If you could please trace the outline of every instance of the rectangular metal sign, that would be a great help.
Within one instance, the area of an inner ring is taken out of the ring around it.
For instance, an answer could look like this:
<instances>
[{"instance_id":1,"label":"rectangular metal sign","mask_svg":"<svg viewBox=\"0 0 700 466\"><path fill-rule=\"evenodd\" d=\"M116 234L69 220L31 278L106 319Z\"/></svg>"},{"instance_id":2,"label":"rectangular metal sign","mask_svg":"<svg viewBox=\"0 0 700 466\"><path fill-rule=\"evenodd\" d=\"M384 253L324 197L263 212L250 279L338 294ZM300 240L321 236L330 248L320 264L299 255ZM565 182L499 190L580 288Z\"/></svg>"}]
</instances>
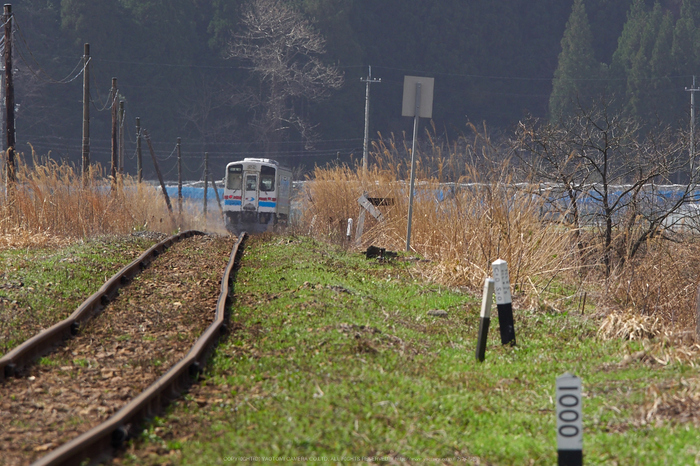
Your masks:
<instances>
[{"instance_id":1,"label":"rectangular metal sign","mask_svg":"<svg viewBox=\"0 0 700 466\"><path fill-rule=\"evenodd\" d=\"M421 83L419 115L420 118L432 118L434 78L430 77L425 77L405 76L404 79L402 108L402 116L415 117L416 103L416 84Z\"/></svg>"}]
</instances>

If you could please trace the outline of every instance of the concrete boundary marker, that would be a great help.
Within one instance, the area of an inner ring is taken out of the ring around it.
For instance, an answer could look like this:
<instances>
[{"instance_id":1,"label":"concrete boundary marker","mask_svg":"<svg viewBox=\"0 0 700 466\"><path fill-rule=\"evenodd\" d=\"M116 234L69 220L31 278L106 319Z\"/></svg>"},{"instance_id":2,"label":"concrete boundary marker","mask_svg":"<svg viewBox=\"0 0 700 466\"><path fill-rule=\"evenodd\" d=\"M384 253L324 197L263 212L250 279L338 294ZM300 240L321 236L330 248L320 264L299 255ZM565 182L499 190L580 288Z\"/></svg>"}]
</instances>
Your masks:
<instances>
[{"instance_id":1,"label":"concrete boundary marker","mask_svg":"<svg viewBox=\"0 0 700 466\"><path fill-rule=\"evenodd\" d=\"M556 413L558 466L582 466L583 460L582 442L583 438L582 407L582 382L580 378L567 372L556 379Z\"/></svg>"},{"instance_id":2,"label":"concrete boundary marker","mask_svg":"<svg viewBox=\"0 0 700 466\"><path fill-rule=\"evenodd\" d=\"M481 362L485 360L485 353L490 322L490 316L494 291L494 281L491 277L486 277L484 284L480 320L476 353L476 359Z\"/></svg>"},{"instance_id":3,"label":"concrete boundary marker","mask_svg":"<svg viewBox=\"0 0 700 466\"><path fill-rule=\"evenodd\" d=\"M495 284L495 290L501 339L503 345L510 344L515 346L516 343L510 286L508 267L507 262L501 259L499 259L492 263L493 277Z\"/></svg>"}]
</instances>

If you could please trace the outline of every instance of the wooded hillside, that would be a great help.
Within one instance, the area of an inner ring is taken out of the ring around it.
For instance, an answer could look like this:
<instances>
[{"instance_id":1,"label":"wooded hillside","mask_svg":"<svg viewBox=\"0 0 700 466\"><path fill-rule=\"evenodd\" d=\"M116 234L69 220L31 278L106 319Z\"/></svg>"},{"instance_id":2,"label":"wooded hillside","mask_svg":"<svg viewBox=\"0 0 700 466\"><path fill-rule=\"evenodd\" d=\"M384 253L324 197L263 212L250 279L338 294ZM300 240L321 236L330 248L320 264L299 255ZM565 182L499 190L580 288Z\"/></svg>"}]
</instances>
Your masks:
<instances>
[{"instance_id":1,"label":"wooded hillside","mask_svg":"<svg viewBox=\"0 0 700 466\"><path fill-rule=\"evenodd\" d=\"M656 4L643 0L575 0L539 0L465 1L385 0L283 0L326 41L311 61L335 70L342 79L318 96L289 93L277 108L292 112L267 129L278 133L272 140L260 137L266 98L280 98L279 81L268 81L234 45L245 34L242 18L249 3L243 0L22 0L14 5L18 148L27 154L30 142L38 153L77 162L80 156L82 104L81 78L70 81L83 54L83 42L91 43L92 160L108 165L111 121L107 103L111 77L118 77L119 97L126 101L126 169L134 173L135 116L149 132L161 160L172 155L177 137L182 137L187 177L199 178L202 152L209 151L214 174L226 162L242 156L268 156L308 167L331 160L361 156L364 123L365 83L369 64L380 82L371 86L371 137L411 131L411 120L400 116L403 75L435 77L434 123L437 133L453 137L467 131L467 121L509 133L526 114L549 119L570 111L576 95L584 101L601 89L638 117L686 125L692 73L700 74L697 41L700 8L688 0L666 0ZM292 66L307 67L312 59L297 50Z\"/></svg>"}]
</instances>

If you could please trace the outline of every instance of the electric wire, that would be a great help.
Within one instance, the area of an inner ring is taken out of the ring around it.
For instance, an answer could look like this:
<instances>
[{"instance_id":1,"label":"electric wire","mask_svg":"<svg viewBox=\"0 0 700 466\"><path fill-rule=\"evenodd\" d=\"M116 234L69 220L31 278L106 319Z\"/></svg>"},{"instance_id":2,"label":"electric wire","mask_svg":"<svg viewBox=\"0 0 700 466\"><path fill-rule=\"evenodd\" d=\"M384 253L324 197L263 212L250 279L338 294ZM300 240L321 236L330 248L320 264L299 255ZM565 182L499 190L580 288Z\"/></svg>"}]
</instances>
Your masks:
<instances>
[{"instance_id":1,"label":"electric wire","mask_svg":"<svg viewBox=\"0 0 700 466\"><path fill-rule=\"evenodd\" d=\"M89 60L86 62L83 57L80 57L79 61L71 71L65 78L58 80L52 77L37 61L24 36L21 28L15 17L13 24L13 37L18 37L40 72L46 77L44 78L40 77L38 72L34 70L33 66L31 65L22 52L21 47L16 47L15 49L22 60L32 74L38 79L47 83L58 84L67 84L74 81L76 79L84 72ZM75 74L77 70L81 67L81 63L83 65L79 72ZM14 41L19 45L21 42Z\"/></svg>"},{"instance_id":2,"label":"electric wire","mask_svg":"<svg viewBox=\"0 0 700 466\"><path fill-rule=\"evenodd\" d=\"M98 112L102 112L108 110L112 111L111 110L117 99L119 94L118 89L117 89L110 103L110 96L107 97L107 100L101 109L96 106L92 97L91 92L90 93L90 99L93 104L93 106ZM110 94L111 96L111 91Z\"/></svg>"},{"instance_id":3,"label":"electric wire","mask_svg":"<svg viewBox=\"0 0 700 466\"><path fill-rule=\"evenodd\" d=\"M182 164L185 169L189 172L192 173L196 173L203 169L204 165L204 163L203 159L204 158L200 159L200 164L196 168L192 168L192 166L188 164L184 158L182 160Z\"/></svg>"},{"instance_id":4,"label":"electric wire","mask_svg":"<svg viewBox=\"0 0 700 466\"><path fill-rule=\"evenodd\" d=\"M92 93L90 89L89 93L91 102L96 111L101 112L102 112L108 109L108 108L111 109L111 106L109 100L109 96L106 97L106 100L104 104L99 104L103 107L102 108L98 108L95 103L95 99L92 97Z\"/></svg>"},{"instance_id":5,"label":"electric wire","mask_svg":"<svg viewBox=\"0 0 700 466\"><path fill-rule=\"evenodd\" d=\"M168 160L172 158L177 148L177 146L175 146L168 156L164 158L158 157L156 153L156 159L161 162L167 161ZM155 151L154 152L155 154Z\"/></svg>"}]
</instances>

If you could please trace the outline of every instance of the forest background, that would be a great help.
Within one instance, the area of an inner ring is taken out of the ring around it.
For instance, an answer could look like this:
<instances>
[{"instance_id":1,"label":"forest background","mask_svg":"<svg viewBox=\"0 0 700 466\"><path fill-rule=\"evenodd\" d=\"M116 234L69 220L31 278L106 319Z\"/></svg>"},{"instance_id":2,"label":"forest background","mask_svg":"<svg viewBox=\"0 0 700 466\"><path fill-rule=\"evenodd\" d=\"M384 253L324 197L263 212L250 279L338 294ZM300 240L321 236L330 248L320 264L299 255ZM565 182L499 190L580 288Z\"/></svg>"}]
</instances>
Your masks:
<instances>
[{"instance_id":1,"label":"forest background","mask_svg":"<svg viewBox=\"0 0 700 466\"><path fill-rule=\"evenodd\" d=\"M371 64L373 77L383 80L371 87L370 137L410 134L412 120L399 116L404 75L435 76L433 123L438 136L454 139L467 131L467 123L484 124L494 133L511 134L519 121L529 115L544 119L560 119L602 93L634 118L650 125L660 122L676 128L688 128L690 88L693 74L700 74L700 2L689 0L536 0L468 1L452 0L285 0L308 19L325 39L324 63L335 66L344 77L343 85L319 102L298 97L288 103L317 127L311 140L290 129L273 153L250 130L255 111L239 92L257 83L250 68L242 59L230 58L231 42L240 31L243 0L20 0L12 4L16 22L15 53L18 150L27 153L51 154L52 158L76 163L80 160L82 111L82 78L71 81L56 79L74 76L86 42L91 45L91 160L109 165L111 119L107 105L112 76L118 78L119 98L126 102L126 172L135 173L135 116L150 133L158 155L164 161L166 178L173 179L175 140L182 137L186 179L199 179L203 152L209 152L211 172L222 173L225 163L246 156L268 156L297 167L361 157L364 125L365 82ZM154 176L146 163L145 178Z\"/></svg>"}]
</instances>

